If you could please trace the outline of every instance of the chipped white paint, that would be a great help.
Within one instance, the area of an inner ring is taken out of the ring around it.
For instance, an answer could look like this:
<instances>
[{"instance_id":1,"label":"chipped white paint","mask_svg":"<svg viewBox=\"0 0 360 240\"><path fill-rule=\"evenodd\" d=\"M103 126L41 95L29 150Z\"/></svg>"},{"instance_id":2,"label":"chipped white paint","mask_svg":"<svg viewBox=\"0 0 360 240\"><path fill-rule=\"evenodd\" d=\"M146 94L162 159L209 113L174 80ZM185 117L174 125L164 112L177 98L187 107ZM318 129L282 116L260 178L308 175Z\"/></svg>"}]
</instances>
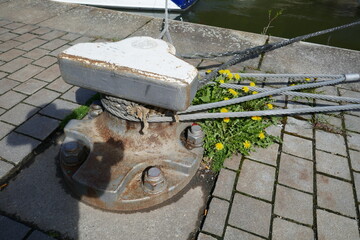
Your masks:
<instances>
[{"instance_id":1,"label":"chipped white paint","mask_svg":"<svg viewBox=\"0 0 360 240\"><path fill-rule=\"evenodd\" d=\"M63 52L65 59L67 55L72 58L77 58L79 61L90 62L95 65L108 64L116 67L123 68L123 67L131 69L135 72L142 72L149 76L153 75L156 76L158 81L169 81L176 82L180 84L186 83L189 84L196 78L198 72L193 66L174 56L175 52L175 48L171 45L162 40L156 39L149 37L133 37L118 42L90 43L81 43L69 48Z\"/></svg>"}]
</instances>

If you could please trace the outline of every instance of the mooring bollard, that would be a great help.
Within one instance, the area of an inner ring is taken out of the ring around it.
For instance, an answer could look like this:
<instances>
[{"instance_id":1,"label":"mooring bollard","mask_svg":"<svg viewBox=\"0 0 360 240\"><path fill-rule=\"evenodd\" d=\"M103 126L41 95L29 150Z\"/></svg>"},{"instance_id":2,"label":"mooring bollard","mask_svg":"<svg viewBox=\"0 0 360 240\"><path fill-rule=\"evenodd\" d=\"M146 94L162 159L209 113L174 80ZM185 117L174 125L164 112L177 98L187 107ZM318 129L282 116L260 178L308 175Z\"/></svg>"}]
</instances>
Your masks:
<instances>
[{"instance_id":1,"label":"mooring bollard","mask_svg":"<svg viewBox=\"0 0 360 240\"><path fill-rule=\"evenodd\" d=\"M194 67L175 56L175 48L164 41L147 37L135 37L112 43L83 43L72 46L59 55L59 61L62 77L67 83L99 92L102 96L102 106L92 104L88 120L71 120L64 129L66 137L60 151L61 168L69 186L84 202L99 208L117 211L132 211L152 207L171 198L186 186L191 180L199 167L203 152L202 144L203 134L199 125L192 126L192 122L178 123L175 116L172 123L147 122L147 117L151 115L166 116L188 108L196 92L198 83L198 72Z\"/></svg>"}]
</instances>

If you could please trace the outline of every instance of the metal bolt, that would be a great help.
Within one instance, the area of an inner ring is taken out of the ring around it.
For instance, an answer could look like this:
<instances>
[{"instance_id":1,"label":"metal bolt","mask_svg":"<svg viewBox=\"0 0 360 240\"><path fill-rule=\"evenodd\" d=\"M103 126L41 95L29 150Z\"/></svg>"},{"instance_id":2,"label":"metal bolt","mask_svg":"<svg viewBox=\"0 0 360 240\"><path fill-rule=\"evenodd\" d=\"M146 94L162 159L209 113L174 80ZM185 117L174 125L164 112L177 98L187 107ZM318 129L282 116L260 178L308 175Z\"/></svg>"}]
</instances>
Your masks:
<instances>
[{"instance_id":1,"label":"metal bolt","mask_svg":"<svg viewBox=\"0 0 360 240\"><path fill-rule=\"evenodd\" d=\"M90 107L91 109L96 110L101 110L102 108L100 105L96 104L91 104Z\"/></svg>"},{"instance_id":2,"label":"metal bolt","mask_svg":"<svg viewBox=\"0 0 360 240\"><path fill-rule=\"evenodd\" d=\"M86 152L84 148L79 142L73 140L71 141L67 141L63 143L62 147L61 156L61 160L64 165L69 166L74 166L78 165L82 162L83 162L86 156Z\"/></svg>"},{"instance_id":3,"label":"metal bolt","mask_svg":"<svg viewBox=\"0 0 360 240\"><path fill-rule=\"evenodd\" d=\"M156 194L161 192L165 189L167 185L165 179L161 170L157 167L150 167L149 169L145 170L143 182L143 188L145 192L152 194Z\"/></svg>"},{"instance_id":4,"label":"metal bolt","mask_svg":"<svg viewBox=\"0 0 360 240\"><path fill-rule=\"evenodd\" d=\"M188 148L201 147L203 143L204 135L204 134L200 126L198 125L192 125L190 129L188 130L187 135L187 144Z\"/></svg>"},{"instance_id":5,"label":"metal bolt","mask_svg":"<svg viewBox=\"0 0 360 240\"><path fill-rule=\"evenodd\" d=\"M64 151L69 152L67 153L72 153L77 151L79 148L79 143L75 141L72 141L64 143Z\"/></svg>"}]
</instances>

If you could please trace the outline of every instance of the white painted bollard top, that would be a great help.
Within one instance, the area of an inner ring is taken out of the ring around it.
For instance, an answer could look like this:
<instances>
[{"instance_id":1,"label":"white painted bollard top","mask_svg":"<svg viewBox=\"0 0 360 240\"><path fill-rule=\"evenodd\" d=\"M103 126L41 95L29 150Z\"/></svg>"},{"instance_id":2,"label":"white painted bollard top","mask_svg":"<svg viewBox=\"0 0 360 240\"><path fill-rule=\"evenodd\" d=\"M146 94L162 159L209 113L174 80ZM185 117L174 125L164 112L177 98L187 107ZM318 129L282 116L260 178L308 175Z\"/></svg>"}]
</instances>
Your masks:
<instances>
[{"instance_id":1,"label":"white painted bollard top","mask_svg":"<svg viewBox=\"0 0 360 240\"><path fill-rule=\"evenodd\" d=\"M163 40L155 39L148 37L133 37L117 42L91 43L83 43L77 44L62 52L59 56L59 61L61 73L65 82L81 87L117 97L176 111L181 111L186 109L191 103L197 89L198 79L198 72L196 68L175 56L175 48Z\"/></svg>"}]
</instances>

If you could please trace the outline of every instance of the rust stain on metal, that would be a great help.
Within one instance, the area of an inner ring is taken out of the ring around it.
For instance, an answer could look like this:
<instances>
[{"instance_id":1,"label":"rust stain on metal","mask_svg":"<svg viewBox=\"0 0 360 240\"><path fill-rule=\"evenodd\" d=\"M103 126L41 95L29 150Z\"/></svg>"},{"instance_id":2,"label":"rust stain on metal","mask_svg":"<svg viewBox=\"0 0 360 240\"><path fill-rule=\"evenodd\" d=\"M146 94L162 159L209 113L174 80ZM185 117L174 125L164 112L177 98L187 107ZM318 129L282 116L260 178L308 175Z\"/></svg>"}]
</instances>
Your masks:
<instances>
[{"instance_id":1,"label":"rust stain on metal","mask_svg":"<svg viewBox=\"0 0 360 240\"><path fill-rule=\"evenodd\" d=\"M102 69L104 68L110 70L131 74L138 75L155 79L168 82L172 82L176 81L183 84L188 85L190 84L184 80L177 78L172 78L162 75L151 72L143 71L130 68L103 61L95 60L83 57L81 57L64 53L60 53L58 57L59 59L63 59L80 63L85 67L90 68L94 68L94 67Z\"/></svg>"}]
</instances>

